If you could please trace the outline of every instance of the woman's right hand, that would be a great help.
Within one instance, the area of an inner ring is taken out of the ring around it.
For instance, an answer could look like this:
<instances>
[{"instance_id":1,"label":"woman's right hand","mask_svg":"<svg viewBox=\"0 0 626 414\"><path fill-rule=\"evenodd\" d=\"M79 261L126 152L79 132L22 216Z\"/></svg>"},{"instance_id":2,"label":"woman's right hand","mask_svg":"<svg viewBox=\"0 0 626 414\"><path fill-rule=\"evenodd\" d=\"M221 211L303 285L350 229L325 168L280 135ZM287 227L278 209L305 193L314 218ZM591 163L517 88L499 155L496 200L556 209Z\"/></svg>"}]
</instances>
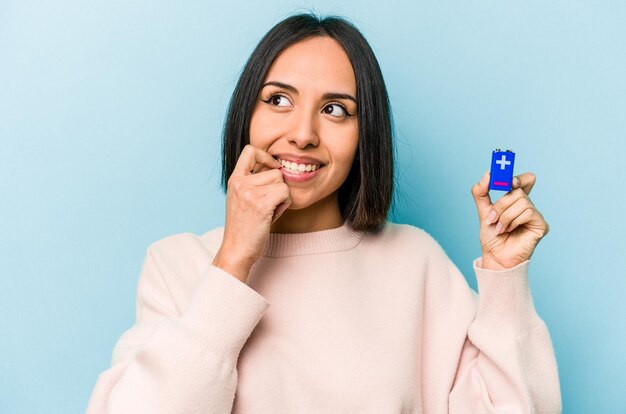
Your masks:
<instances>
[{"instance_id":1,"label":"woman's right hand","mask_svg":"<svg viewBox=\"0 0 626 414\"><path fill-rule=\"evenodd\" d=\"M249 270L261 255L270 233L270 227L273 223L291 204L291 200L288 186L284 181L280 163L266 152L249 144L243 148L233 172L228 181L226 200L226 216L223 239L214 263L219 262L232 271L237 278L245 282Z\"/></svg>"}]
</instances>

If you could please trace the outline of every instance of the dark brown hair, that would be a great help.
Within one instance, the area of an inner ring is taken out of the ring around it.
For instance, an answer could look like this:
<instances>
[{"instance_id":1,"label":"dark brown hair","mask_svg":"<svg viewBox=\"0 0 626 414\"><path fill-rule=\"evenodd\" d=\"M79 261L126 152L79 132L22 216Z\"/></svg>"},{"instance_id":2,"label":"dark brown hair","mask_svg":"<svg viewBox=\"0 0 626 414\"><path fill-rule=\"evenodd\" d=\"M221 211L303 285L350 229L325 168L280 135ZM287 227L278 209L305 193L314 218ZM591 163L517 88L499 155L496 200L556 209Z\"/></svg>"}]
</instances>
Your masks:
<instances>
[{"instance_id":1,"label":"dark brown hair","mask_svg":"<svg viewBox=\"0 0 626 414\"><path fill-rule=\"evenodd\" d=\"M358 147L351 170L338 192L339 207L342 216L354 229L376 231L384 225L390 208L394 189L394 158L392 117L388 95L379 64L368 42L353 24L338 16L317 17L312 13L292 15L276 24L258 43L244 67L230 100L223 131L222 154L223 152L221 189L226 193L228 180L245 145L249 143L249 129L252 112L266 74L279 53L289 46L301 40L315 36L328 36L337 41L345 50L351 62L355 74L358 124Z\"/></svg>"}]
</instances>

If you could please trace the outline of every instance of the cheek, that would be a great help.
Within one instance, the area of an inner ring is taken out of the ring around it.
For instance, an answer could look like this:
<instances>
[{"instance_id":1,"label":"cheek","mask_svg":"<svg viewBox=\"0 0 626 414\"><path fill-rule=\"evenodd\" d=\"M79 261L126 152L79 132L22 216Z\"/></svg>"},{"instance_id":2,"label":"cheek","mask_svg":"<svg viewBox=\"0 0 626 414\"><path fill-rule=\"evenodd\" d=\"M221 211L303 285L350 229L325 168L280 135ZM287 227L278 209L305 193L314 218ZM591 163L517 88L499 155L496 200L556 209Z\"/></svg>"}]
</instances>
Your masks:
<instances>
[{"instance_id":1,"label":"cheek","mask_svg":"<svg viewBox=\"0 0 626 414\"><path fill-rule=\"evenodd\" d=\"M256 107L253 111L250 122L250 126L249 135L250 144L255 145L254 143L258 135L257 132L261 129L259 125L260 118L259 115L258 110Z\"/></svg>"},{"instance_id":2,"label":"cheek","mask_svg":"<svg viewBox=\"0 0 626 414\"><path fill-rule=\"evenodd\" d=\"M356 155L358 147L358 131L356 125L345 125L344 127L330 131L328 136L332 138L330 145L332 145L331 152L335 161L342 170L345 169L347 174Z\"/></svg>"},{"instance_id":3,"label":"cheek","mask_svg":"<svg viewBox=\"0 0 626 414\"><path fill-rule=\"evenodd\" d=\"M333 152L333 172L332 179L338 183L342 183L347 177L354 163L355 151L354 144L351 144L329 150Z\"/></svg>"},{"instance_id":4,"label":"cheek","mask_svg":"<svg viewBox=\"0 0 626 414\"><path fill-rule=\"evenodd\" d=\"M355 161L354 158L354 156L350 156L350 157L346 159L344 164L342 166L342 170L344 177L345 178L346 178L353 166Z\"/></svg>"},{"instance_id":5,"label":"cheek","mask_svg":"<svg viewBox=\"0 0 626 414\"><path fill-rule=\"evenodd\" d=\"M262 148L267 145L266 141L271 137L277 123L271 121L270 117L265 114L261 108L255 108L252 114L250 125L249 137L250 139L250 144L257 147Z\"/></svg>"}]
</instances>

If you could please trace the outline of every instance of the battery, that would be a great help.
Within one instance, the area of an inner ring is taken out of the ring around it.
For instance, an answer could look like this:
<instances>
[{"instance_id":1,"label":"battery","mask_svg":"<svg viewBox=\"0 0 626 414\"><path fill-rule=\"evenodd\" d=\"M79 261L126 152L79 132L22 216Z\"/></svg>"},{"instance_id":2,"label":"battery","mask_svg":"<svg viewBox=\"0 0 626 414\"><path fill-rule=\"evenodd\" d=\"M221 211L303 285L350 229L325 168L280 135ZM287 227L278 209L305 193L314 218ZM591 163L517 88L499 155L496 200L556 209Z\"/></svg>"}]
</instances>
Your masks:
<instances>
[{"instance_id":1,"label":"battery","mask_svg":"<svg viewBox=\"0 0 626 414\"><path fill-rule=\"evenodd\" d=\"M491 190L508 191L512 190L512 185L515 157L515 153L510 150L501 151L500 149L497 149L492 152L489 189Z\"/></svg>"}]
</instances>

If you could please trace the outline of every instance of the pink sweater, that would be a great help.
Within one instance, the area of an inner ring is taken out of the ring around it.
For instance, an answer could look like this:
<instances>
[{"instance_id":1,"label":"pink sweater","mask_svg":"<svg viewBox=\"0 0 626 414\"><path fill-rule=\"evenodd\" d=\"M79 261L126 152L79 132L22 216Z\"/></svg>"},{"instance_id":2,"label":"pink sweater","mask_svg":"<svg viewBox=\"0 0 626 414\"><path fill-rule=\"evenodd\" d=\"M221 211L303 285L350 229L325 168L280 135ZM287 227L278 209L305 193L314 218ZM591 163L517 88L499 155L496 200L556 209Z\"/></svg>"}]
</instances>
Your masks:
<instances>
[{"instance_id":1,"label":"pink sweater","mask_svg":"<svg viewBox=\"0 0 626 414\"><path fill-rule=\"evenodd\" d=\"M393 414L409 413L561 413L560 389L556 362L548 330L535 311L527 277L529 261L503 271L482 270L480 257L473 262L480 295L475 293L438 243L420 228L388 222L382 231L375 233L354 231L347 223L336 229L296 234L271 234L260 259L255 263L245 284L211 263L221 243L223 226L199 236L187 232L166 237L149 245L137 286L136 323L119 338L113 351L111 367L99 375L87 409L87 414L185 414L240 413L244 414L317 413Z\"/></svg>"}]
</instances>

